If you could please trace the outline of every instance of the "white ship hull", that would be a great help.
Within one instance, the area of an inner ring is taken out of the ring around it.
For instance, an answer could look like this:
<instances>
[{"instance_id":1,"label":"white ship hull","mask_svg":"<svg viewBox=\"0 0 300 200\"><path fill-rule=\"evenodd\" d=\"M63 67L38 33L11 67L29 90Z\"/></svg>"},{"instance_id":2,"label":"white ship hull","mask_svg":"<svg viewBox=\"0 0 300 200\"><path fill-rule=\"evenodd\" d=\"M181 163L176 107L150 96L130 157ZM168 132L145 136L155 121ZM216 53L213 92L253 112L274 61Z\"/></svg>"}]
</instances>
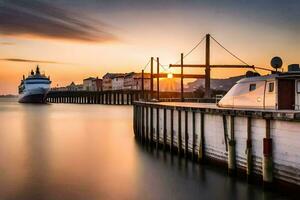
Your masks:
<instances>
[{"instance_id":1,"label":"white ship hull","mask_svg":"<svg viewBox=\"0 0 300 200\"><path fill-rule=\"evenodd\" d=\"M46 103L46 99L49 89L43 88L36 88L34 89L26 90L19 94L19 100L17 100L21 103Z\"/></svg>"}]
</instances>

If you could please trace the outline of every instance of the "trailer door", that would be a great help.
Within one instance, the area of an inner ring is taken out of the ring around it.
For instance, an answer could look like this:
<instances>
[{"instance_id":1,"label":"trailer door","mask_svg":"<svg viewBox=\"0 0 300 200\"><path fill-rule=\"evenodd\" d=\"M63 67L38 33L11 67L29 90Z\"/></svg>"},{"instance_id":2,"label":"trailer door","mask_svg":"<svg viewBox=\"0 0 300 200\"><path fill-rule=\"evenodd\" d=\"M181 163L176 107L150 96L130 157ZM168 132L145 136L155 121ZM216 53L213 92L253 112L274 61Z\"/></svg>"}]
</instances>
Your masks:
<instances>
[{"instance_id":1,"label":"trailer door","mask_svg":"<svg viewBox=\"0 0 300 200\"><path fill-rule=\"evenodd\" d=\"M278 82L278 109L294 110L295 106L295 80L289 79L279 79Z\"/></svg>"}]
</instances>

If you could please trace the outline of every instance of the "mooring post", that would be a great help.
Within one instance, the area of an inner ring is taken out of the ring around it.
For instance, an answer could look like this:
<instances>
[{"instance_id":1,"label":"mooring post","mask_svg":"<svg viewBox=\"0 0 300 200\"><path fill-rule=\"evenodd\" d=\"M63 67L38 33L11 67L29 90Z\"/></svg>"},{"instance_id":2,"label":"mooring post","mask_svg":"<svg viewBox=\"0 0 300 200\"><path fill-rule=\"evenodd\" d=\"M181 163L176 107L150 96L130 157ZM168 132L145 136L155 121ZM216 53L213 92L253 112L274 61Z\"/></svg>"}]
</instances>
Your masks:
<instances>
[{"instance_id":1,"label":"mooring post","mask_svg":"<svg viewBox=\"0 0 300 200\"><path fill-rule=\"evenodd\" d=\"M184 92L183 77L183 60L184 56L183 58L183 53L181 53L181 102L185 101L184 100Z\"/></svg>"},{"instance_id":2,"label":"mooring post","mask_svg":"<svg viewBox=\"0 0 300 200\"><path fill-rule=\"evenodd\" d=\"M204 118L205 116L203 112L201 112L200 117L200 138L199 145L198 160L200 162L204 162L205 151L203 150L205 150L204 145L205 144L204 141L204 137L205 133L204 135L205 127L205 122Z\"/></svg>"},{"instance_id":3,"label":"mooring post","mask_svg":"<svg viewBox=\"0 0 300 200\"><path fill-rule=\"evenodd\" d=\"M228 140L228 171L229 175L234 175L236 171L236 159L235 142L234 125L234 117L232 114L230 117L230 138Z\"/></svg>"},{"instance_id":4,"label":"mooring post","mask_svg":"<svg viewBox=\"0 0 300 200\"><path fill-rule=\"evenodd\" d=\"M188 135L188 112L189 111L185 110L185 156L187 159L188 155L188 138L189 140Z\"/></svg>"},{"instance_id":5,"label":"mooring post","mask_svg":"<svg viewBox=\"0 0 300 200\"><path fill-rule=\"evenodd\" d=\"M248 182L250 182L252 177L252 140L251 135L252 127L251 129L252 124L252 120L251 117L248 117L247 120L247 147L246 151L247 159L247 178Z\"/></svg>"},{"instance_id":6,"label":"mooring post","mask_svg":"<svg viewBox=\"0 0 300 200\"><path fill-rule=\"evenodd\" d=\"M167 127L166 128L167 124L167 112L166 108L164 108L163 113L164 113L163 124L163 148L165 152L166 149L166 141Z\"/></svg>"},{"instance_id":7,"label":"mooring post","mask_svg":"<svg viewBox=\"0 0 300 200\"><path fill-rule=\"evenodd\" d=\"M181 126L181 110L178 110L178 136L177 140L178 138L178 144L177 142L178 146L178 155L181 156L182 143L181 140L182 139L181 136L181 131L182 133Z\"/></svg>"},{"instance_id":8,"label":"mooring post","mask_svg":"<svg viewBox=\"0 0 300 200\"><path fill-rule=\"evenodd\" d=\"M269 187L272 185L273 179L273 167L272 150L273 152L272 145L272 140L270 131L270 126L271 122L270 119L265 119L266 125L266 136L263 140L263 161L262 165L263 169L263 181L264 187Z\"/></svg>"},{"instance_id":9,"label":"mooring post","mask_svg":"<svg viewBox=\"0 0 300 200\"><path fill-rule=\"evenodd\" d=\"M156 130L157 128L156 133L156 149L158 149L159 145L159 126L160 128L159 121L159 108L157 108L156 111Z\"/></svg>"}]
</instances>

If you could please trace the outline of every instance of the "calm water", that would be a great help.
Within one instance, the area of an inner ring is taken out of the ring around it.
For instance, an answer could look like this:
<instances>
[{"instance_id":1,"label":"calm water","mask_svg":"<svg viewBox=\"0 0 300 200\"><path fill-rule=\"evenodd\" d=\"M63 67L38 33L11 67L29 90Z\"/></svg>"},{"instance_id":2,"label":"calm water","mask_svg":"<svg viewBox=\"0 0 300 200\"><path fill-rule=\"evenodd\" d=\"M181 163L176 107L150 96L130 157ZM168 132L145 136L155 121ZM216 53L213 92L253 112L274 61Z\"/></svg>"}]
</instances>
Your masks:
<instances>
[{"instance_id":1,"label":"calm water","mask_svg":"<svg viewBox=\"0 0 300 200\"><path fill-rule=\"evenodd\" d=\"M65 104L32 105L18 104L15 99L0 99L0 199L12 199L31 200L38 199L71 200L84 199L88 200L99 199L126 199L130 200L153 199L263 199L284 199L286 194L263 192L260 186L248 185L245 181L228 177L224 171L207 165L203 166L195 165L175 157L171 159L170 155L152 153L138 144L133 137L132 122L132 108L128 106L85 105Z\"/></svg>"}]
</instances>

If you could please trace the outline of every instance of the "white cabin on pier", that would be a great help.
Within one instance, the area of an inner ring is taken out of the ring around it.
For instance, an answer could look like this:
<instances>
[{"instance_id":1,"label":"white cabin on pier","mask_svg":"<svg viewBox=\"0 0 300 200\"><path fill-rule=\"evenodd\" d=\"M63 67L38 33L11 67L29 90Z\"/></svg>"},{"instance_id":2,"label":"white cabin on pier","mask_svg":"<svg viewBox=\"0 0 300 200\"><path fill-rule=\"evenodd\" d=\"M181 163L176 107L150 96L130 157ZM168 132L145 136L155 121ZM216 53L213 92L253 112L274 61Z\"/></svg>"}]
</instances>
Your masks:
<instances>
[{"instance_id":1,"label":"white cabin on pier","mask_svg":"<svg viewBox=\"0 0 300 200\"><path fill-rule=\"evenodd\" d=\"M263 76L258 76L246 78L242 79L235 84L229 91L220 101L218 104L219 107L232 108L241 108L260 109L283 110L300 110L300 68L298 72L297 70L283 73L279 73Z\"/></svg>"}]
</instances>

